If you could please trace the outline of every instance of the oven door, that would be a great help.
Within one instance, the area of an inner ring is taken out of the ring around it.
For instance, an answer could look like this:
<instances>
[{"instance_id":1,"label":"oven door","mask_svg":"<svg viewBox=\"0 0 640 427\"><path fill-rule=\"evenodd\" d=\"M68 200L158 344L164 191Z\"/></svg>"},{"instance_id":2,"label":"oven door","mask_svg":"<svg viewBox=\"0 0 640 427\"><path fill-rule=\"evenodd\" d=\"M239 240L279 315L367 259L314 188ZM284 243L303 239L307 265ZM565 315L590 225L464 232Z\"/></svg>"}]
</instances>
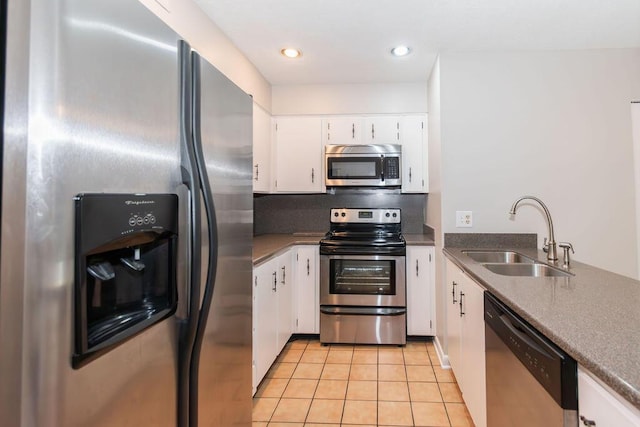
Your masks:
<instances>
[{"instance_id":1,"label":"oven door","mask_svg":"<svg viewBox=\"0 0 640 427\"><path fill-rule=\"evenodd\" d=\"M405 256L399 256L371 255L320 255L320 305L349 306L406 307Z\"/></svg>"}]
</instances>

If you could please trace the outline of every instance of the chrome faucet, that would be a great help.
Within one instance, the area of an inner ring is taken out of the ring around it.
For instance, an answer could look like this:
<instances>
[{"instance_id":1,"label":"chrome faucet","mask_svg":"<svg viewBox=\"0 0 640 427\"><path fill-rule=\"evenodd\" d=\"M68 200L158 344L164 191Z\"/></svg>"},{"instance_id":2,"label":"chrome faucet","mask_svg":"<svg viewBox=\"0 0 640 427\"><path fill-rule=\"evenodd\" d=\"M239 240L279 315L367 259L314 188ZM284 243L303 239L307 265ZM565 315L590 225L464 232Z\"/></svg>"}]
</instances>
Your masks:
<instances>
[{"instance_id":1,"label":"chrome faucet","mask_svg":"<svg viewBox=\"0 0 640 427\"><path fill-rule=\"evenodd\" d=\"M545 239L545 250L547 253L547 260L554 262L558 260L556 244L554 236L554 232L553 225L550 213L547 207L541 200L536 197L532 196L523 196L516 200L513 204L509 212L511 215L515 215L518 204L523 200L527 199L532 200L536 202L541 206L545 213L547 222L549 235L547 239L549 240Z\"/></svg>"}]
</instances>

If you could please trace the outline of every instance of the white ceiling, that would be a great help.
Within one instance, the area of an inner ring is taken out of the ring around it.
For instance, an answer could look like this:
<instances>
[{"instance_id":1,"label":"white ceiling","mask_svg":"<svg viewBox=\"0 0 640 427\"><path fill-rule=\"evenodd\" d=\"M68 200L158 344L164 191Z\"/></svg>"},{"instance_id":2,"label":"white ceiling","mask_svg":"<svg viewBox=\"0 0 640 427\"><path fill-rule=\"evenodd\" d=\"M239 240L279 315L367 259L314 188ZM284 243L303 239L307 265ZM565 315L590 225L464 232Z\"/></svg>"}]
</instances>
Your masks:
<instances>
[{"instance_id":1,"label":"white ceiling","mask_svg":"<svg viewBox=\"0 0 640 427\"><path fill-rule=\"evenodd\" d=\"M444 51L481 50L620 48L640 47L640 0L195 0L211 18L261 72L271 84L367 83L426 81L437 54ZM393 46L400 43L412 46L413 52L405 58L394 58L388 52ZM301 48L304 56L294 61L280 55L280 49L289 46Z\"/></svg>"}]
</instances>

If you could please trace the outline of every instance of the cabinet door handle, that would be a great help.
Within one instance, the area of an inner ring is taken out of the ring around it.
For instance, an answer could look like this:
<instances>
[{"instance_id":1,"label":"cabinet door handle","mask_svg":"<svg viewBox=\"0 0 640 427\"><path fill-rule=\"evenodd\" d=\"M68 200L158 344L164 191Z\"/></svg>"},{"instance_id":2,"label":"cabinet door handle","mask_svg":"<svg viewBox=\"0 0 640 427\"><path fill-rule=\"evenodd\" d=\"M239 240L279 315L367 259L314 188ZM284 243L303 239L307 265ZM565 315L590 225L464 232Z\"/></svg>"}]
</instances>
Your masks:
<instances>
[{"instance_id":1,"label":"cabinet door handle","mask_svg":"<svg viewBox=\"0 0 640 427\"><path fill-rule=\"evenodd\" d=\"M255 276L254 279L254 286L257 287L257 276Z\"/></svg>"},{"instance_id":2,"label":"cabinet door handle","mask_svg":"<svg viewBox=\"0 0 640 427\"><path fill-rule=\"evenodd\" d=\"M590 420L585 417L581 415L580 418L581 422L582 420L583 425L588 426L596 426L596 422L592 420Z\"/></svg>"},{"instance_id":3,"label":"cabinet door handle","mask_svg":"<svg viewBox=\"0 0 640 427\"><path fill-rule=\"evenodd\" d=\"M455 289L457 285L458 284L454 281L452 281L452 304L456 304L457 302L456 298L455 297Z\"/></svg>"},{"instance_id":4,"label":"cabinet door handle","mask_svg":"<svg viewBox=\"0 0 640 427\"><path fill-rule=\"evenodd\" d=\"M315 171L313 167L311 173L312 183L316 182L315 181Z\"/></svg>"},{"instance_id":5,"label":"cabinet door handle","mask_svg":"<svg viewBox=\"0 0 640 427\"><path fill-rule=\"evenodd\" d=\"M273 285L272 290L273 292L277 292L277 272L275 271L272 273L273 277Z\"/></svg>"},{"instance_id":6,"label":"cabinet door handle","mask_svg":"<svg viewBox=\"0 0 640 427\"><path fill-rule=\"evenodd\" d=\"M412 169L410 166L409 171L409 182L412 182Z\"/></svg>"},{"instance_id":7,"label":"cabinet door handle","mask_svg":"<svg viewBox=\"0 0 640 427\"><path fill-rule=\"evenodd\" d=\"M371 127L371 135L372 139L375 139L374 126L374 124L372 124Z\"/></svg>"},{"instance_id":8,"label":"cabinet door handle","mask_svg":"<svg viewBox=\"0 0 640 427\"><path fill-rule=\"evenodd\" d=\"M311 275L310 274L310 261L308 257L307 262L307 276Z\"/></svg>"},{"instance_id":9,"label":"cabinet door handle","mask_svg":"<svg viewBox=\"0 0 640 427\"><path fill-rule=\"evenodd\" d=\"M254 165L255 169L255 181L258 181L259 173L259 164L256 164Z\"/></svg>"},{"instance_id":10,"label":"cabinet door handle","mask_svg":"<svg viewBox=\"0 0 640 427\"><path fill-rule=\"evenodd\" d=\"M286 268L284 265L282 268L282 282L281 280L282 285L285 285L286 283Z\"/></svg>"},{"instance_id":11,"label":"cabinet door handle","mask_svg":"<svg viewBox=\"0 0 640 427\"><path fill-rule=\"evenodd\" d=\"M355 139L355 125L356 124L352 123L352 139Z\"/></svg>"},{"instance_id":12,"label":"cabinet door handle","mask_svg":"<svg viewBox=\"0 0 640 427\"><path fill-rule=\"evenodd\" d=\"M466 314L465 313L463 310L463 298L465 294L462 292L460 292L460 298L459 302L460 312L460 317L461 317Z\"/></svg>"},{"instance_id":13,"label":"cabinet door handle","mask_svg":"<svg viewBox=\"0 0 640 427\"><path fill-rule=\"evenodd\" d=\"M419 274L419 262L416 258L416 275L418 278Z\"/></svg>"}]
</instances>

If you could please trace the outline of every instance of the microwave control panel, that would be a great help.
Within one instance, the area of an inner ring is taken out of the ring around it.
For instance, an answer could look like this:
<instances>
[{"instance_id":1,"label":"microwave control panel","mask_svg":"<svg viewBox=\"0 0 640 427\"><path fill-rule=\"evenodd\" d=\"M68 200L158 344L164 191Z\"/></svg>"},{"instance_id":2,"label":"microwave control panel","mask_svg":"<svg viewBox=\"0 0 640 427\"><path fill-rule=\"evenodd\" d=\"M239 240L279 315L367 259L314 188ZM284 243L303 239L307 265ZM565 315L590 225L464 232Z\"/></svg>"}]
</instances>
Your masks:
<instances>
[{"instance_id":1,"label":"microwave control panel","mask_svg":"<svg viewBox=\"0 0 640 427\"><path fill-rule=\"evenodd\" d=\"M386 157L384 162L385 166L385 179L400 179L400 172L399 157Z\"/></svg>"}]
</instances>

